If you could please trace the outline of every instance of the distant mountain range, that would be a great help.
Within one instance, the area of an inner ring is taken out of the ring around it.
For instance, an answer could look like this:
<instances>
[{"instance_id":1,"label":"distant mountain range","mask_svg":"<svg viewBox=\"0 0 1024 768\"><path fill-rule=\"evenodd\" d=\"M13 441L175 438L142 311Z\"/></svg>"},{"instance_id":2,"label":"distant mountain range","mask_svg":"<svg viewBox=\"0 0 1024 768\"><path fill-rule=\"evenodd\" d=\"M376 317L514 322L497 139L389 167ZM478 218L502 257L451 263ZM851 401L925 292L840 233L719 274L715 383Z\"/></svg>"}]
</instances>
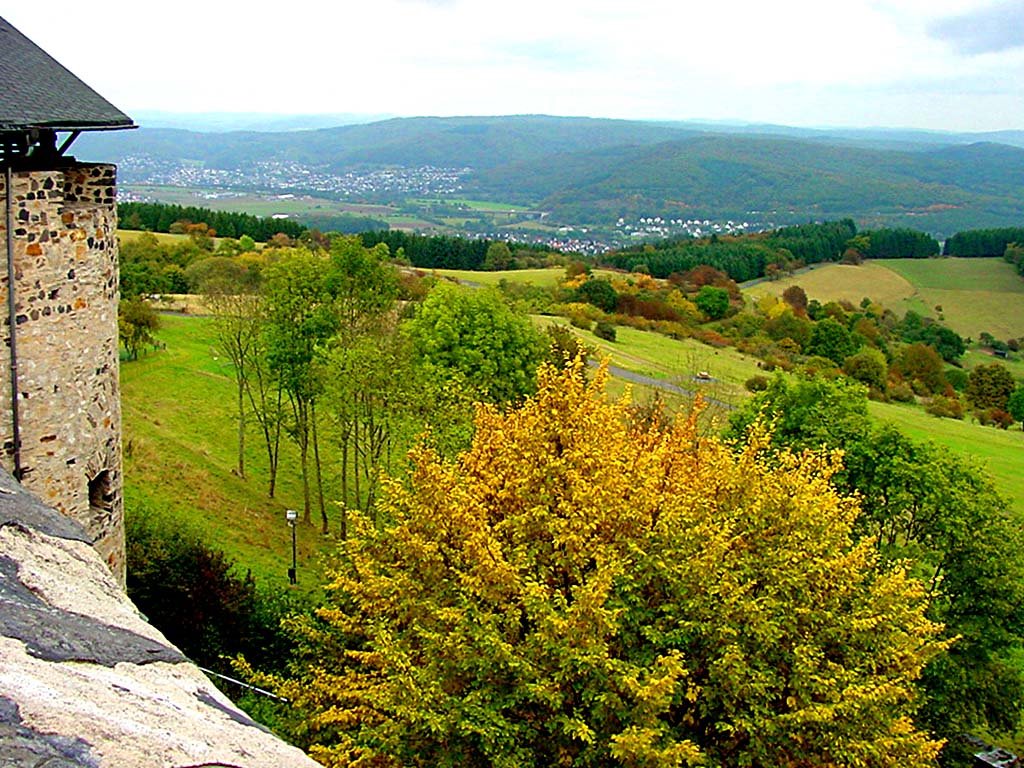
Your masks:
<instances>
[{"instance_id":1,"label":"distant mountain range","mask_svg":"<svg viewBox=\"0 0 1024 768\"><path fill-rule=\"evenodd\" d=\"M258 161L292 162L324 168L335 173L392 166L471 168L464 180L464 194L529 204L550 212L555 220L598 223L623 215L671 215L761 218L779 223L851 216L862 224L910 226L943 235L971 227L1019 225L1024 221L1024 131L966 134L884 129L817 130L767 125L725 125L705 123L665 123L543 116L408 118L301 131L204 133L164 128L81 136L73 149L79 158L116 160L143 154L158 161L199 163L210 168L239 169Z\"/></svg>"}]
</instances>

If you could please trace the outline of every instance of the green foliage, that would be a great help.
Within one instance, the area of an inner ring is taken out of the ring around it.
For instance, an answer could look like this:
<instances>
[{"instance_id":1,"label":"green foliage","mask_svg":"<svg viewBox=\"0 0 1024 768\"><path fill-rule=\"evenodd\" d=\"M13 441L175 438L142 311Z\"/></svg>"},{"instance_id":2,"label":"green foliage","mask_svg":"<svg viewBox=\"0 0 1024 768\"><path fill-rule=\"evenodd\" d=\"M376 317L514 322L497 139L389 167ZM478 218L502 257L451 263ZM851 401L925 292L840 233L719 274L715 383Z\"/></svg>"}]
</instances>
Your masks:
<instances>
[{"instance_id":1,"label":"green foliage","mask_svg":"<svg viewBox=\"0 0 1024 768\"><path fill-rule=\"evenodd\" d=\"M159 316L150 304L144 299L139 297L120 301L118 308L118 325L119 339L124 346L130 360L136 360L141 349L146 345L155 343L155 334L160 326Z\"/></svg>"},{"instance_id":2,"label":"green foliage","mask_svg":"<svg viewBox=\"0 0 1024 768\"><path fill-rule=\"evenodd\" d=\"M868 347L844 359L842 369L845 374L865 385L884 391L886 386L888 369L885 357L879 350Z\"/></svg>"},{"instance_id":3,"label":"green foliage","mask_svg":"<svg viewBox=\"0 0 1024 768\"><path fill-rule=\"evenodd\" d=\"M294 238L299 237L307 228L292 221L255 216L250 214L219 211L191 206L187 207L160 203L120 202L118 206L118 216L126 228L142 229L154 232L169 232L173 224L183 221L207 224L220 237L236 238L247 235L256 241L265 242L279 232Z\"/></svg>"},{"instance_id":4,"label":"green foliage","mask_svg":"<svg viewBox=\"0 0 1024 768\"><path fill-rule=\"evenodd\" d=\"M937 395L930 400L926 406L927 413L942 418L964 419L965 414L965 408L959 397L949 397Z\"/></svg>"},{"instance_id":5,"label":"green foliage","mask_svg":"<svg viewBox=\"0 0 1024 768\"><path fill-rule=\"evenodd\" d=\"M864 256L876 259L911 258L926 258L940 255L940 246L937 240L932 236L920 231L902 228L884 228L861 233L867 237L867 248L861 251Z\"/></svg>"},{"instance_id":6,"label":"green foliage","mask_svg":"<svg viewBox=\"0 0 1024 768\"><path fill-rule=\"evenodd\" d=\"M196 534L155 521L145 507L136 507L126 519L127 592L130 598L156 628L196 663L223 673L231 672L226 659L241 654L266 669L281 669L290 655L290 643L280 627L281 618L300 611L300 605L293 599L259 590L251 574L239 575L234 563L221 552L210 547Z\"/></svg>"},{"instance_id":7,"label":"green foliage","mask_svg":"<svg viewBox=\"0 0 1024 768\"><path fill-rule=\"evenodd\" d=\"M447 283L439 283L431 291L407 326L416 351L420 358L443 378L458 378L483 397L493 402L508 402L516 400L533 391L535 370L545 351L545 343L527 317L515 314L504 302L499 293L490 289L466 290Z\"/></svg>"},{"instance_id":8,"label":"green foliage","mask_svg":"<svg viewBox=\"0 0 1024 768\"><path fill-rule=\"evenodd\" d=\"M942 359L932 346L921 343L913 343L901 349L891 368L910 382L919 382L926 392L937 393L945 390L946 382Z\"/></svg>"},{"instance_id":9,"label":"green foliage","mask_svg":"<svg viewBox=\"0 0 1024 768\"><path fill-rule=\"evenodd\" d=\"M758 374L747 379L744 385L748 391L754 393L761 392L767 389L769 385L769 381L766 376Z\"/></svg>"},{"instance_id":10,"label":"green foliage","mask_svg":"<svg viewBox=\"0 0 1024 768\"><path fill-rule=\"evenodd\" d=\"M769 337L777 341L788 338L795 342L801 350L810 342L813 325L807 318L797 316L792 311L786 311L774 317L770 317L764 324L764 328Z\"/></svg>"},{"instance_id":11,"label":"green foliage","mask_svg":"<svg viewBox=\"0 0 1024 768\"><path fill-rule=\"evenodd\" d=\"M1018 227L992 229L978 229L959 232L947 239L943 253L947 256L970 257L1002 257L1011 244L1024 242L1024 228Z\"/></svg>"},{"instance_id":12,"label":"green foliage","mask_svg":"<svg viewBox=\"0 0 1024 768\"><path fill-rule=\"evenodd\" d=\"M970 371L965 394L974 407L982 409L993 409L1006 410L1008 401L1017 386L1012 374L1005 366L999 363L977 366Z\"/></svg>"},{"instance_id":13,"label":"green foliage","mask_svg":"<svg viewBox=\"0 0 1024 768\"><path fill-rule=\"evenodd\" d=\"M484 269L490 271L496 271L505 270L513 268L513 257L511 251L506 243L499 241L492 243L488 246L483 264Z\"/></svg>"},{"instance_id":14,"label":"green foliage","mask_svg":"<svg viewBox=\"0 0 1024 768\"><path fill-rule=\"evenodd\" d=\"M616 340L617 334L615 326L608 322L603 320L597 322L594 328L594 334L599 338L613 342Z\"/></svg>"},{"instance_id":15,"label":"green foliage","mask_svg":"<svg viewBox=\"0 0 1024 768\"><path fill-rule=\"evenodd\" d=\"M344 547L317 621L292 622L302 659L287 680L259 677L293 701L313 756L328 766L414 765L467 766L932 765L938 746L912 726L912 685L923 664L944 646L933 641L940 627L924 618L923 587L897 568L879 571L872 545L850 541L856 505L828 485L836 464L830 456L784 453L774 468L766 460L763 435L736 448L698 434L695 417L667 427L630 422L628 405L605 400L603 372L588 386L578 368L559 373L543 368L536 398L505 415L482 408L472 448L452 463L422 449L412 455L415 469L408 485L388 482L383 506L390 522L383 531L365 523Z\"/></svg>"},{"instance_id":16,"label":"green foliage","mask_svg":"<svg viewBox=\"0 0 1024 768\"><path fill-rule=\"evenodd\" d=\"M924 318L915 312L908 311L900 325L899 330L902 340L909 343L919 342L932 346L946 362L952 363L962 356L966 350L966 345L962 337L952 330L929 318Z\"/></svg>"},{"instance_id":17,"label":"green foliage","mask_svg":"<svg viewBox=\"0 0 1024 768\"><path fill-rule=\"evenodd\" d=\"M1017 421L1024 422L1024 384L1017 387L1008 399L1007 406L1007 410L1013 417Z\"/></svg>"},{"instance_id":18,"label":"green foliage","mask_svg":"<svg viewBox=\"0 0 1024 768\"><path fill-rule=\"evenodd\" d=\"M370 248L381 243L387 244L392 254L401 249L413 266L425 269L444 269L483 270L489 248L496 243L483 239L475 239L442 235L418 235L399 230L384 230L362 233L360 237L365 247ZM528 252L540 255L548 253L548 249L537 246L524 246ZM511 262L508 267L515 267L515 263Z\"/></svg>"},{"instance_id":19,"label":"green foliage","mask_svg":"<svg viewBox=\"0 0 1024 768\"><path fill-rule=\"evenodd\" d=\"M1005 732L1015 726L1024 698L1022 671L1013 660L1022 645L1024 618L1018 610L1024 595L1024 530L977 468L940 447L910 440L891 426L875 427L867 420L864 390L838 380L804 379L792 382L779 378L735 414L731 421L732 435L742 435L762 412L775 420L774 442L791 448L831 446L845 450L845 469L836 476L839 488L860 494L863 513L857 522L857 533L873 543L888 562L912 559L915 571L929 581L930 616L946 623L946 636L961 638L925 670L923 720L935 735L950 737L979 728Z\"/></svg>"},{"instance_id":20,"label":"green foliage","mask_svg":"<svg viewBox=\"0 0 1024 768\"><path fill-rule=\"evenodd\" d=\"M723 318L730 307L728 291L722 288L705 285L698 292L694 300L695 305L710 319L715 320Z\"/></svg>"},{"instance_id":21,"label":"green foliage","mask_svg":"<svg viewBox=\"0 0 1024 768\"><path fill-rule=\"evenodd\" d=\"M850 333L845 326L829 316L814 324L809 342L805 351L809 354L824 357L832 361L837 365L841 365L845 359L855 354L860 346L858 342Z\"/></svg>"},{"instance_id":22,"label":"green foliage","mask_svg":"<svg viewBox=\"0 0 1024 768\"><path fill-rule=\"evenodd\" d=\"M616 308L618 296L610 281L602 278L590 278L581 284L576 290L577 301L588 303L606 312L613 312Z\"/></svg>"}]
</instances>

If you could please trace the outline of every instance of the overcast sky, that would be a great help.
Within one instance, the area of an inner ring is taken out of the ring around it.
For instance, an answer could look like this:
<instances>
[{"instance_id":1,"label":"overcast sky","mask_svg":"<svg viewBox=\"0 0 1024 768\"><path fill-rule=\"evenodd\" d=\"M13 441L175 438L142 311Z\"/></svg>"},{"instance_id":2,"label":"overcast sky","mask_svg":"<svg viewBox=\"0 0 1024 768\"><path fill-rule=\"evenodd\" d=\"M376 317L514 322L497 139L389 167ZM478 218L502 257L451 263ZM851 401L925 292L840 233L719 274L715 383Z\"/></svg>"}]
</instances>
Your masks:
<instances>
[{"instance_id":1,"label":"overcast sky","mask_svg":"<svg viewBox=\"0 0 1024 768\"><path fill-rule=\"evenodd\" d=\"M739 0L394 0L221 3L216 0L154 3L143 0L59 1L14 3L0 14L121 109L184 112L353 113L415 115L555 114L640 119L708 119L810 126L879 126L963 130L1024 129L1024 0L777 0L770 2Z\"/></svg>"}]
</instances>

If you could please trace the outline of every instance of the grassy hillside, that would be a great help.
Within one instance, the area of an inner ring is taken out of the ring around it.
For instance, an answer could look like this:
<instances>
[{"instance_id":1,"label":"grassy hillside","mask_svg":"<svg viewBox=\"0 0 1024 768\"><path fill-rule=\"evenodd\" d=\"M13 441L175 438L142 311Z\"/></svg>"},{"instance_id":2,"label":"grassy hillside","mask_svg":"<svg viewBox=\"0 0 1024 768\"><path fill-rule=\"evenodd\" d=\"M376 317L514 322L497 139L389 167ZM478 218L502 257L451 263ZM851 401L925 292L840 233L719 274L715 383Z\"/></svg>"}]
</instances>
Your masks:
<instances>
[{"instance_id":1,"label":"grassy hillside","mask_svg":"<svg viewBox=\"0 0 1024 768\"><path fill-rule=\"evenodd\" d=\"M975 461L990 474L1001 494L1009 499L1014 510L1024 517L1024 434L1017 425L1011 430L1001 430L968 422L933 417L920 408L886 403L870 402L869 411L875 419L895 424L899 429L915 439L931 440Z\"/></svg>"},{"instance_id":2,"label":"grassy hillside","mask_svg":"<svg viewBox=\"0 0 1024 768\"><path fill-rule=\"evenodd\" d=\"M210 545L223 550L265 585L284 587L290 559L290 537L283 515L286 508L302 509L296 451L285 442L277 499L266 498L266 458L255 434L248 439L246 480L234 475L236 430L230 364L218 354L209 319L165 315L159 337L167 348L147 353L138 361L122 364L121 373L125 447L125 494L127 515L152 514L201 533ZM748 396L742 383L758 371L755 360L730 349L715 349L691 340L679 341L629 328L618 328L618 340L612 344L577 329L586 342L620 368L689 390L699 390L716 403L735 404ZM1024 515L1024 472L1020 471L1024 434L1017 428L1009 432L928 416L921 408L871 403L872 416L893 422L916 439L931 439L981 463L990 471L1003 495L1013 498L1014 510ZM317 590L323 577L322 556L333 549L334 539L322 537L315 526L299 525L299 589ZM643 384L631 384L635 401L645 402L654 390ZM727 410L716 404L708 412L720 424L727 416ZM613 380L611 394L622 393L627 382ZM565 321L561 318L537 317L538 325ZM664 399L676 405L685 405L684 397L669 395ZM701 370L711 375L711 382L694 379ZM328 498L336 497L328 481Z\"/></svg>"},{"instance_id":3,"label":"grassy hillside","mask_svg":"<svg viewBox=\"0 0 1024 768\"><path fill-rule=\"evenodd\" d=\"M1024 278L1017 274L1013 266L1001 259L966 259L944 258L923 260L894 260L884 263L887 267L911 282L915 288L914 299L933 310L928 314L935 314L935 307L942 307L945 323L961 334L977 339L981 332L987 331L999 339L1024 337Z\"/></svg>"},{"instance_id":4,"label":"grassy hillside","mask_svg":"<svg viewBox=\"0 0 1024 768\"><path fill-rule=\"evenodd\" d=\"M266 459L254 435L247 444L248 478L244 480L234 474L237 435L233 404L234 389L230 364L218 354L208 319L164 315L158 336L167 347L121 365L126 515L153 514L200 533L210 545L233 556L242 572L249 568L262 584L285 586L291 558L290 535L284 518L287 507L301 509L301 490L290 445L284 447L288 468L280 474L277 499L266 497ZM317 554L325 542L313 526L299 526L299 578L302 589L318 587L323 577Z\"/></svg>"},{"instance_id":5,"label":"grassy hillside","mask_svg":"<svg viewBox=\"0 0 1024 768\"><path fill-rule=\"evenodd\" d=\"M804 289L808 297L824 304L831 301L849 301L858 306L864 296L899 311L914 294L915 288L911 282L887 267L887 262L876 261L857 266L834 264L817 265L811 270L779 280L761 282L745 290L745 294L755 299L765 295L781 296L786 289L793 285L798 285Z\"/></svg>"},{"instance_id":6,"label":"grassy hillside","mask_svg":"<svg viewBox=\"0 0 1024 768\"><path fill-rule=\"evenodd\" d=\"M901 259L870 261L859 267L835 264L825 265L783 280L760 283L746 290L747 295L755 297L769 293L779 296L790 285L800 285L809 296L822 302L844 300L859 304L862 298L868 297L901 314L909 309L934 318L941 314L944 323L964 336L976 339L985 330L1000 339L1024 337L1024 282L1011 265L1000 259L973 259L941 258L936 259Z\"/></svg>"}]
</instances>

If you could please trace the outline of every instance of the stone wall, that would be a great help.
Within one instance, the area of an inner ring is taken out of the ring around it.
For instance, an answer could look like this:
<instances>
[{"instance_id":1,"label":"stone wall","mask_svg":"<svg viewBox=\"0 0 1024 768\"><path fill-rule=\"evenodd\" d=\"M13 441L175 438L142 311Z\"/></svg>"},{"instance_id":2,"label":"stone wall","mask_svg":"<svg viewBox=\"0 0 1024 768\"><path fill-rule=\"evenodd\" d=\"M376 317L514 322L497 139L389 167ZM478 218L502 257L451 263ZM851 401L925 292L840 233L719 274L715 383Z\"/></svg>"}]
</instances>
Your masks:
<instances>
[{"instance_id":1,"label":"stone wall","mask_svg":"<svg viewBox=\"0 0 1024 768\"><path fill-rule=\"evenodd\" d=\"M18 395L21 448L22 484L60 512L81 524L121 585L125 574L117 324L118 272L114 165L71 164L52 170L15 172L12 177ZM14 470L10 356L10 332L7 305L5 178L0 172L0 313L3 317L0 356L0 461L9 472Z\"/></svg>"}]
</instances>

